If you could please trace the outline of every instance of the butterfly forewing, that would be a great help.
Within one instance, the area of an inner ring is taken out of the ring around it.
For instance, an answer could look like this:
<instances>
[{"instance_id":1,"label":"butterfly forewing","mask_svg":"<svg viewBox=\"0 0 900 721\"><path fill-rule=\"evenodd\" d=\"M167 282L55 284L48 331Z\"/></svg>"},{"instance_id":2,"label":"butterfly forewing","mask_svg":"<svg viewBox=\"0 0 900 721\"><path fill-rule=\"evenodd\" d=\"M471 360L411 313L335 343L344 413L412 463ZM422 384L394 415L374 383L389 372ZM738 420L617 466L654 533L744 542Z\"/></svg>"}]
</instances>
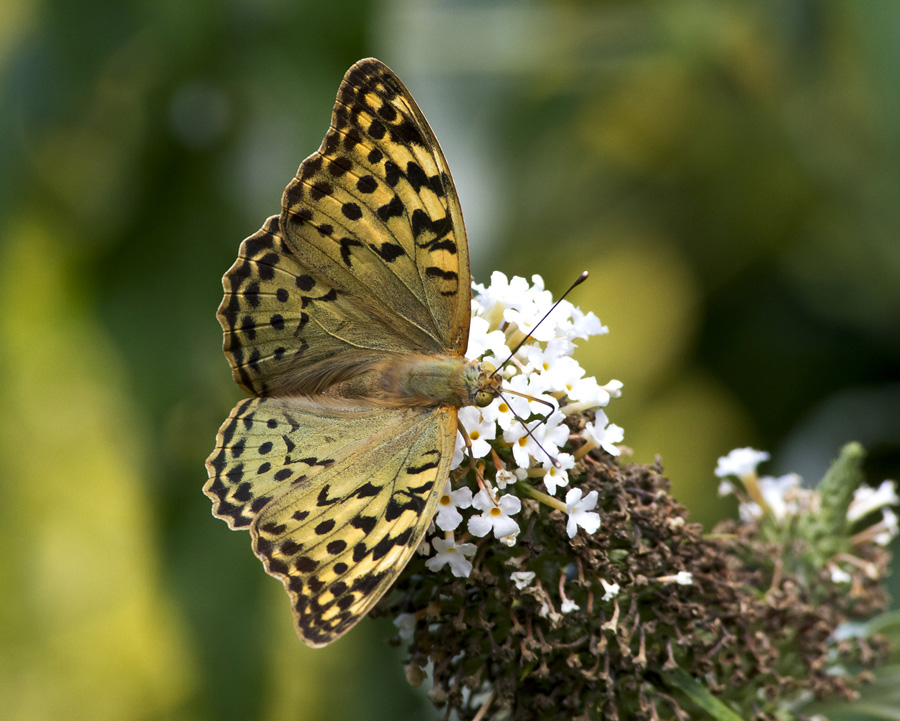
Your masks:
<instances>
[{"instance_id":1,"label":"butterfly forewing","mask_svg":"<svg viewBox=\"0 0 900 721\"><path fill-rule=\"evenodd\" d=\"M323 645L340 636L368 612L397 576L419 544L439 498L434 486L445 479L453 450L457 414L455 408L383 410L338 408L318 404L312 399L261 399L241 401L220 431L217 448L210 462L215 474L205 489L214 502L215 513L235 527L250 526L255 550L271 574L281 578L292 600L298 633L311 645Z\"/></svg>"},{"instance_id":2,"label":"butterfly forewing","mask_svg":"<svg viewBox=\"0 0 900 721\"><path fill-rule=\"evenodd\" d=\"M394 316L432 336L432 351L465 351L469 322L471 294L467 242L457 196L443 155L422 113L397 77L382 63L371 59L358 62L348 71L340 87L329 130L319 151L303 162L294 181L287 187L283 199L282 225L289 243L296 247L298 255L334 287L362 298L368 304L384 304Z\"/></svg>"},{"instance_id":3,"label":"butterfly forewing","mask_svg":"<svg viewBox=\"0 0 900 721\"><path fill-rule=\"evenodd\" d=\"M456 434L457 411L449 377L437 373L426 397L380 392L377 385L351 383L365 369L397 369L410 354L447 369L465 353L470 316L471 280L465 231L453 182L436 139L408 91L386 66L371 58L355 64L344 77L333 112L331 126L319 150L304 161L282 197L282 211L242 244L238 259L224 277L225 296L217 314L225 335L224 347L238 385L258 397L239 402L219 432L216 449L207 461L209 480L204 488L214 505L214 513L235 528L250 528L255 549L269 573L281 579L291 597L298 634L310 645L324 645L344 633L377 602L409 560L432 517L449 470Z\"/></svg>"}]
</instances>

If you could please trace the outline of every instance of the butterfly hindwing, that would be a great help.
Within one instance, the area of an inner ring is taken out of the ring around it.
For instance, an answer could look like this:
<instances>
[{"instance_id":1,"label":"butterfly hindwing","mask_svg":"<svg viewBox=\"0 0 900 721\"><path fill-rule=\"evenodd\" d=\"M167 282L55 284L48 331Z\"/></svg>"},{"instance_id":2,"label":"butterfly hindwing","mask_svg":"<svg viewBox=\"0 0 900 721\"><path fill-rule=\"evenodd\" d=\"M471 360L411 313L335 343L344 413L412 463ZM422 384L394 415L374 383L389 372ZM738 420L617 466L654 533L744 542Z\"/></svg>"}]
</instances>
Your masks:
<instances>
[{"instance_id":1,"label":"butterfly hindwing","mask_svg":"<svg viewBox=\"0 0 900 721\"><path fill-rule=\"evenodd\" d=\"M456 414L455 408L375 410L327 406L310 399L263 399L242 400L219 432L217 448L208 461L210 479L204 490L214 502L215 513L234 527L250 527L255 549L271 575L281 578L292 600L298 633L310 645L322 645L336 639L365 615L392 583L420 542L439 499L434 487L446 478L455 440Z\"/></svg>"}]
</instances>

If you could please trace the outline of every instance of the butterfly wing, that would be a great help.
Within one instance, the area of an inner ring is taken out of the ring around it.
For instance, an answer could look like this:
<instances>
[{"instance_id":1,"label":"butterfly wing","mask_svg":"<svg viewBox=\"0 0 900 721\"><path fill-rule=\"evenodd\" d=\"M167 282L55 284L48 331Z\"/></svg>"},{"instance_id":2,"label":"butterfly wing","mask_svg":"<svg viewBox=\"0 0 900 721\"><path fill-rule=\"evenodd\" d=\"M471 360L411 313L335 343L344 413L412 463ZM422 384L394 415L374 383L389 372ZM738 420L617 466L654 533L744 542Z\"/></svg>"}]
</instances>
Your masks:
<instances>
[{"instance_id":1,"label":"butterfly wing","mask_svg":"<svg viewBox=\"0 0 900 721\"><path fill-rule=\"evenodd\" d=\"M203 490L214 502L214 513L235 528L250 527L254 548L269 573L281 579L291 598L297 632L305 642L316 647L334 641L362 618L388 589L416 549L432 517L439 495L434 489L448 474L455 438L457 412L455 408L377 410L337 407L306 398L265 398L240 401L218 433L216 449L207 461L210 478Z\"/></svg>"},{"instance_id":2,"label":"butterfly wing","mask_svg":"<svg viewBox=\"0 0 900 721\"><path fill-rule=\"evenodd\" d=\"M256 395L318 392L337 376L348 375L376 353L465 353L468 336L471 296L467 240L456 191L441 149L418 106L393 72L378 60L366 59L350 68L341 83L329 130L319 150L304 161L283 195L281 217L269 219L260 231L243 242L238 259L223 280L226 295L217 314L225 333L225 349L237 383Z\"/></svg>"}]
</instances>

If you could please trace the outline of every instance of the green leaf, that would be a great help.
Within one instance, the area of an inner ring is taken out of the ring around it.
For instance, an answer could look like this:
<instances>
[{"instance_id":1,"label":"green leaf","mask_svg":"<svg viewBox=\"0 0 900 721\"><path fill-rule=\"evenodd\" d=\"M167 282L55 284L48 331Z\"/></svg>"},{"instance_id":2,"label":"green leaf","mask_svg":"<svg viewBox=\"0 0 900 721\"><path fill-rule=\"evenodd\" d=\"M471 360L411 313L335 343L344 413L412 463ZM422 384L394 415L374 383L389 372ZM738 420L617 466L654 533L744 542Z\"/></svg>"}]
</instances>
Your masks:
<instances>
[{"instance_id":1,"label":"green leaf","mask_svg":"<svg viewBox=\"0 0 900 721\"><path fill-rule=\"evenodd\" d=\"M665 675L666 682L677 688L689 697L691 701L718 721L743 721L742 717L737 714L726 705L715 697L709 690L681 669L677 669Z\"/></svg>"}]
</instances>

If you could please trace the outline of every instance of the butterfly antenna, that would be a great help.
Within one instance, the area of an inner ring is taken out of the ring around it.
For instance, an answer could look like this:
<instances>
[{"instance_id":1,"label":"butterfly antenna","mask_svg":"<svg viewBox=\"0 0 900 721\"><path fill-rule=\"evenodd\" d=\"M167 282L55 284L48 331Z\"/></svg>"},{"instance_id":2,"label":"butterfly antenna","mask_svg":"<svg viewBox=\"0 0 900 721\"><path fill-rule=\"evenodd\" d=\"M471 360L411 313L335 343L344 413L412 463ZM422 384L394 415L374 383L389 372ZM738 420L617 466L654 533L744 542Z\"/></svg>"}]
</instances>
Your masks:
<instances>
[{"instance_id":1,"label":"butterfly antenna","mask_svg":"<svg viewBox=\"0 0 900 721\"><path fill-rule=\"evenodd\" d=\"M556 405L544 399L516 391L510 388L503 388L504 392L528 399L530 401L536 402L547 406L551 409L546 415L541 418L542 423L546 421L558 408Z\"/></svg>"},{"instance_id":2,"label":"butterfly antenna","mask_svg":"<svg viewBox=\"0 0 900 721\"><path fill-rule=\"evenodd\" d=\"M547 318L572 290L586 280L588 276L588 271L583 271L579 276L537 323L531 329L525 336L516 346L505 361L498 367L492 375L496 375L507 364L523 345L531 336L537 327Z\"/></svg>"},{"instance_id":3,"label":"butterfly antenna","mask_svg":"<svg viewBox=\"0 0 900 721\"><path fill-rule=\"evenodd\" d=\"M562 468L561 462L547 451L534 435L524 419L516 413L512 406L500 391L497 391L497 395L504 401L512 414L523 426L527 435L531 438L551 462L553 466L559 469ZM507 389L503 390L528 398L530 397L523 394L516 393ZM546 421L546 417L537 423L536 426ZM540 399L532 399L540 402Z\"/></svg>"}]
</instances>

